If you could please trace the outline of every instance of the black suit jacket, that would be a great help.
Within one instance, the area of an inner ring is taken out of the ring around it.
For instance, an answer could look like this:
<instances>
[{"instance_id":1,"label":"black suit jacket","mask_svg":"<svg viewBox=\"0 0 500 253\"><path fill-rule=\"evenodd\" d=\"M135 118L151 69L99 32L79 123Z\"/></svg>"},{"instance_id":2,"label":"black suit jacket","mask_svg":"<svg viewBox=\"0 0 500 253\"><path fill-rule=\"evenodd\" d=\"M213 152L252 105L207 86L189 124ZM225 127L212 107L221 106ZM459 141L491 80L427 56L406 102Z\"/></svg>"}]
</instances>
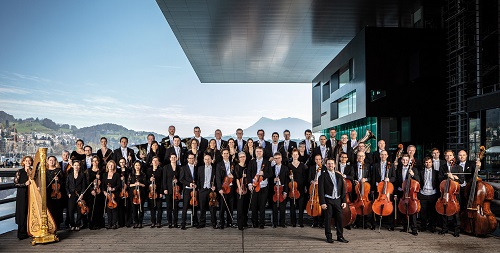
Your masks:
<instances>
[{"instance_id":1,"label":"black suit jacket","mask_svg":"<svg viewBox=\"0 0 500 253\"><path fill-rule=\"evenodd\" d=\"M344 169L344 173L343 173L346 177L346 179L348 179L352 181L354 180L354 171L352 166L346 164L345 168ZM339 163L339 167L338 169L340 173L341 171L341 166Z\"/></svg>"},{"instance_id":2,"label":"black suit jacket","mask_svg":"<svg viewBox=\"0 0 500 253\"><path fill-rule=\"evenodd\" d=\"M441 180L439 180L438 171L437 171L432 168L431 167L432 175L432 185L434 189L438 192L440 191L439 188L439 187ZM419 176L420 180L419 180L421 192L425 184L425 170L426 170L425 168L419 171Z\"/></svg>"},{"instance_id":3,"label":"black suit jacket","mask_svg":"<svg viewBox=\"0 0 500 253\"><path fill-rule=\"evenodd\" d=\"M373 164L381 162L380 161L380 152L381 151L377 150L373 152L371 156L372 156L372 160ZM388 155L387 161L391 161L389 162L393 163L392 152L386 149L385 151L387 151Z\"/></svg>"},{"instance_id":4,"label":"black suit jacket","mask_svg":"<svg viewBox=\"0 0 500 253\"><path fill-rule=\"evenodd\" d=\"M216 175L216 185L217 191L221 190L222 189L222 185L226 176L228 176L227 174L225 165L224 161L220 161L222 162L217 163L215 171ZM233 177L235 176L234 167L234 163L233 163L229 161L230 165L229 164L232 176L233 174ZM231 191L236 184L236 183L233 178L233 185Z\"/></svg>"},{"instance_id":5,"label":"black suit jacket","mask_svg":"<svg viewBox=\"0 0 500 253\"><path fill-rule=\"evenodd\" d=\"M365 166L361 173L363 173L362 178L366 178L366 182L370 183L371 181L371 171L369 167L368 167L366 163ZM352 167L354 176L354 180L358 180L359 176L358 171L358 167L357 163L353 164Z\"/></svg>"},{"instance_id":6,"label":"black suit jacket","mask_svg":"<svg viewBox=\"0 0 500 253\"><path fill-rule=\"evenodd\" d=\"M170 156L172 153L176 154L174 146L172 146L167 149L166 150L165 155L163 160L163 164L169 164L170 162ZM186 151L184 148L180 147L179 146L179 151L180 155L177 157L180 162L181 167L182 166L186 164L188 164L184 162L187 157L185 157Z\"/></svg>"},{"instance_id":7,"label":"black suit jacket","mask_svg":"<svg viewBox=\"0 0 500 253\"><path fill-rule=\"evenodd\" d=\"M199 189L203 189L204 188L205 180L205 165L201 165L203 166L198 166L197 171L198 169L197 177L196 181ZM212 182L217 188L217 183L214 177L216 177L216 169L213 165L212 168L210 179L210 187L212 186Z\"/></svg>"},{"instance_id":8,"label":"black suit jacket","mask_svg":"<svg viewBox=\"0 0 500 253\"><path fill-rule=\"evenodd\" d=\"M243 150L246 144L246 140L242 139L242 144L243 142L242 146L241 151L238 144L238 140L236 138L235 140L235 147L237 148L238 152L244 151ZM248 156L247 159L248 161Z\"/></svg>"},{"instance_id":9,"label":"black suit jacket","mask_svg":"<svg viewBox=\"0 0 500 253\"><path fill-rule=\"evenodd\" d=\"M347 153L348 160L347 162L351 164L352 164L351 159L353 153L353 149L349 146L351 145L347 145L347 149L345 150L347 150L346 155ZM339 153L339 149L341 149L342 147L342 145L337 145L333 153L336 156L337 153ZM343 153L343 149L341 150Z\"/></svg>"},{"instance_id":10,"label":"black suit jacket","mask_svg":"<svg viewBox=\"0 0 500 253\"><path fill-rule=\"evenodd\" d=\"M446 161L445 160L441 160L440 158L439 163L439 167L437 168L434 167L434 160L432 160L433 162L433 169L437 171L439 171L441 167L445 164L446 164Z\"/></svg>"},{"instance_id":11,"label":"black suit jacket","mask_svg":"<svg viewBox=\"0 0 500 253\"><path fill-rule=\"evenodd\" d=\"M330 146L327 145L326 148L326 153L325 151L326 157L324 157L322 156L323 160L326 161L326 159L331 158L335 159L334 155L334 150L331 149ZM321 155L321 146L317 146L313 151L313 155L311 156L315 157L318 153L319 154Z\"/></svg>"},{"instance_id":12,"label":"black suit jacket","mask_svg":"<svg viewBox=\"0 0 500 253\"><path fill-rule=\"evenodd\" d=\"M330 147L330 149L335 149L339 141L340 140L334 139L334 143L332 148L332 142L330 138L329 138L326 143L326 146Z\"/></svg>"},{"instance_id":13,"label":"black suit jacket","mask_svg":"<svg viewBox=\"0 0 500 253\"><path fill-rule=\"evenodd\" d=\"M220 151L221 149L228 148L228 142L222 139L221 140L220 148L218 149L217 149L217 145L216 144L216 149L219 150ZM216 141L217 143L217 140Z\"/></svg>"},{"instance_id":14,"label":"black suit jacket","mask_svg":"<svg viewBox=\"0 0 500 253\"><path fill-rule=\"evenodd\" d=\"M283 188L283 193L287 193L289 192L288 185L289 180L290 182L289 175L289 169L286 165L282 164L281 163L280 172L278 176L281 183L281 185ZM274 180L275 177L276 179L276 172L275 174L276 165L274 166L272 166L272 174L273 172L272 180L270 180L270 182L274 188L275 185Z\"/></svg>"},{"instance_id":15,"label":"black suit jacket","mask_svg":"<svg viewBox=\"0 0 500 253\"><path fill-rule=\"evenodd\" d=\"M285 154L288 154L287 161L291 161L291 154L294 148L296 148L298 149L297 143L294 141L289 140L288 149L287 151L284 147L284 141L279 142L279 147L283 147L283 149L285 152ZM285 159L282 160L285 161Z\"/></svg>"},{"instance_id":16,"label":"black suit jacket","mask_svg":"<svg viewBox=\"0 0 500 253\"><path fill-rule=\"evenodd\" d=\"M321 206L322 204L326 204L325 194L331 195L332 194L334 185L332 180L328 172L325 171L325 172L321 174L318 180L318 193ZM346 203L346 192L345 190L343 177L339 174L337 172L335 176L337 187L337 193L339 194L341 201L341 203Z\"/></svg>"},{"instance_id":17,"label":"black suit jacket","mask_svg":"<svg viewBox=\"0 0 500 253\"><path fill-rule=\"evenodd\" d=\"M277 145L277 152L279 152L282 156L283 159L282 160L283 162L287 162L286 150L285 150L283 145L280 145L280 141ZM272 144L271 142L269 149L270 154L271 156L269 157L274 156L274 153L272 151ZM266 147L267 149L267 146Z\"/></svg>"},{"instance_id":18,"label":"black suit jacket","mask_svg":"<svg viewBox=\"0 0 500 253\"><path fill-rule=\"evenodd\" d=\"M317 171L316 166L317 165L313 165L309 167L309 170L308 181L306 182L310 183L310 182L315 180ZM323 174L327 170L325 166L322 166L321 170L321 174Z\"/></svg>"},{"instance_id":19,"label":"black suit jacket","mask_svg":"<svg viewBox=\"0 0 500 253\"><path fill-rule=\"evenodd\" d=\"M295 167L292 163L288 163L288 170L293 172L293 177L295 182L297 182L297 185L299 192L303 193L304 191L304 187L308 182L307 183L308 177L308 172L307 167L303 164L305 163L299 163L298 167Z\"/></svg>"},{"instance_id":20,"label":"black suit jacket","mask_svg":"<svg viewBox=\"0 0 500 253\"><path fill-rule=\"evenodd\" d=\"M440 168L438 173L438 177L440 182L446 179L448 176L447 174L449 171L447 163L445 162L446 163L442 164ZM459 165L455 164L451 169L451 173L461 173L463 172L461 167ZM460 184L464 183L465 181L465 175L461 174L457 174L458 180L454 180Z\"/></svg>"},{"instance_id":21,"label":"black suit jacket","mask_svg":"<svg viewBox=\"0 0 500 253\"><path fill-rule=\"evenodd\" d=\"M196 181L198 172L197 174L197 168L198 167L194 166L194 178L191 174L191 172L189 168L189 165L185 165L181 167L180 175L180 179L179 180L184 186L189 187L190 183L196 182L194 183L197 184L197 187L200 187Z\"/></svg>"},{"instance_id":22,"label":"black suit jacket","mask_svg":"<svg viewBox=\"0 0 500 253\"><path fill-rule=\"evenodd\" d=\"M123 158L122 154L121 147L116 149L113 152L113 159L116 163L118 166L120 158ZM131 156L132 160L133 161L129 161L130 164L133 164L134 163L136 159L134 151L130 148L127 147L127 154ZM127 158L128 157L124 158L127 159Z\"/></svg>"},{"instance_id":23,"label":"black suit jacket","mask_svg":"<svg viewBox=\"0 0 500 253\"><path fill-rule=\"evenodd\" d=\"M475 171L476 165L475 166L475 161L466 161L465 164L463 171L465 173L469 173L465 175L464 174L464 179L466 182L470 182L472 178ZM457 165L459 165L459 162L457 162Z\"/></svg>"},{"instance_id":24,"label":"black suit jacket","mask_svg":"<svg viewBox=\"0 0 500 253\"><path fill-rule=\"evenodd\" d=\"M396 190L401 187L402 187L403 181L403 168L402 163L399 163L396 170L396 185L394 185L396 189L394 190ZM413 168L414 176L411 178L420 182L419 171L414 167L413 166Z\"/></svg>"},{"instance_id":25,"label":"black suit jacket","mask_svg":"<svg viewBox=\"0 0 500 253\"><path fill-rule=\"evenodd\" d=\"M249 162L247 171L247 175L249 183L252 183L253 179L258 172L257 169L257 160L255 159ZM263 176L264 180L268 179L273 177L273 172L271 167L271 163L267 160L263 159L262 165L264 166L263 170L264 174ZM268 180L269 185L273 182L269 182L273 179L269 179L271 180Z\"/></svg>"},{"instance_id":26,"label":"black suit jacket","mask_svg":"<svg viewBox=\"0 0 500 253\"><path fill-rule=\"evenodd\" d=\"M371 184L374 190L375 191L376 191L377 183L378 183L384 180L384 179L381 178L381 166L380 162L373 164L372 179L372 180ZM388 177L390 182L394 184L394 183L396 180L396 176L394 168L392 164L391 163L391 168L390 166L388 173L386 170L386 177Z\"/></svg>"},{"instance_id":27,"label":"black suit jacket","mask_svg":"<svg viewBox=\"0 0 500 253\"><path fill-rule=\"evenodd\" d=\"M180 177L180 171L182 170L181 167L177 166L175 173L170 163L163 167L163 178L162 180L163 190L168 190L168 194L172 194L173 190L173 182L174 176L176 180L177 178L177 184L182 190L182 184L179 179Z\"/></svg>"}]
</instances>

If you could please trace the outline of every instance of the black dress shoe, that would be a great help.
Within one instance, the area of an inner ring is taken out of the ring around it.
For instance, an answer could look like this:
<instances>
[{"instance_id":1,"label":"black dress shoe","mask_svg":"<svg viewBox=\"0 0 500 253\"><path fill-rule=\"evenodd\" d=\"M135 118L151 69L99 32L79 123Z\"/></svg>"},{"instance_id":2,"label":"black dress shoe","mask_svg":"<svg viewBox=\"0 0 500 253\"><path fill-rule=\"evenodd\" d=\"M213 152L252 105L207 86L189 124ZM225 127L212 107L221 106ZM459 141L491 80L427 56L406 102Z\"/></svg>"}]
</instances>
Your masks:
<instances>
[{"instance_id":1,"label":"black dress shoe","mask_svg":"<svg viewBox=\"0 0 500 253\"><path fill-rule=\"evenodd\" d=\"M314 224L310 227L315 228L319 226L316 224Z\"/></svg>"},{"instance_id":2,"label":"black dress shoe","mask_svg":"<svg viewBox=\"0 0 500 253\"><path fill-rule=\"evenodd\" d=\"M281 225L282 228L286 228L286 225L284 224Z\"/></svg>"},{"instance_id":3,"label":"black dress shoe","mask_svg":"<svg viewBox=\"0 0 500 253\"><path fill-rule=\"evenodd\" d=\"M292 227L296 227L296 224L292 224Z\"/></svg>"},{"instance_id":4,"label":"black dress shoe","mask_svg":"<svg viewBox=\"0 0 500 253\"><path fill-rule=\"evenodd\" d=\"M119 226L115 225L111 228L116 229L118 229L118 227Z\"/></svg>"},{"instance_id":5,"label":"black dress shoe","mask_svg":"<svg viewBox=\"0 0 500 253\"><path fill-rule=\"evenodd\" d=\"M390 231L394 231L395 230L394 227L389 227L388 230Z\"/></svg>"},{"instance_id":6,"label":"black dress shoe","mask_svg":"<svg viewBox=\"0 0 500 253\"><path fill-rule=\"evenodd\" d=\"M253 228L257 228L259 226L257 224L253 224L252 226Z\"/></svg>"},{"instance_id":7,"label":"black dress shoe","mask_svg":"<svg viewBox=\"0 0 500 253\"><path fill-rule=\"evenodd\" d=\"M168 228L173 228L173 226L174 225L170 224L169 223Z\"/></svg>"},{"instance_id":8,"label":"black dress shoe","mask_svg":"<svg viewBox=\"0 0 500 253\"><path fill-rule=\"evenodd\" d=\"M139 224L138 228L143 228L142 222L141 224Z\"/></svg>"},{"instance_id":9,"label":"black dress shoe","mask_svg":"<svg viewBox=\"0 0 500 253\"><path fill-rule=\"evenodd\" d=\"M426 230L426 228L424 227L422 227L418 229L418 231L423 232L427 231Z\"/></svg>"},{"instance_id":10,"label":"black dress shoe","mask_svg":"<svg viewBox=\"0 0 500 253\"><path fill-rule=\"evenodd\" d=\"M320 223L319 228L324 228L324 226L325 225L321 224Z\"/></svg>"},{"instance_id":11,"label":"black dress shoe","mask_svg":"<svg viewBox=\"0 0 500 253\"><path fill-rule=\"evenodd\" d=\"M260 229L264 229L264 225L260 225L259 229L260 227Z\"/></svg>"},{"instance_id":12,"label":"black dress shoe","mask_svg":"<svg viewBox=\"0 0 500 253\"><path fill-rule=\"evenodd\" d=\"M240 230L243 230L243 227L242 226L238 226L239 231Z\"/></svg>"},{"instance_id":13,"label":"black dress shoe","mask_svg":"<svg viewBox=\"0 0 500 253\"><path fill-rule=\"evenodd\" d=\"M186 230L186 226L185 225L181 225L181 229L184 230Z\"/></svg>"},{"instance_id":14,"label":"black dress shoe","mask_svg":"<svg viewBox=\"0 0 500 253\"><path fill-rule=\"evenodd\" d=\"M410 232L412 235L417 236L418 234L417 230L412 230L412 232Z\"/></svg>"},{"instance_id":15,"label":"black dress shoe","mask_svg":"<svg viewBox=\"0 0 500 253\"><path fill-rule=\"evenodd\" d=\"M272 227L275 228L278 226L275 224L273 224Z\"/></svg>"},{"instance_id":16,"label":"black dress shoe","mask_svg":"<svg viewBox=\"0 0 500 253\"><path fill-rule=\"evenodd\" d=\"M138 228L138 225L136 224L135 223L133 227L134 229Z\"/></svg>"},{"instance_id":17,"label":"black dress shoe","mask_svg":"<svg viewBox=\"0 0 500 253\"><path fill-rule=\"evenodd\" d=\"M432 227L430 229L429 227L429 232L434 233L436 232L436 229Z\"/></svg>"},{"instance_id":18,"label":"black dress shoe","mask_svg":"<svg viewBox=\"0 0 500 253\"><path fill-rule=\"evenodd\" d=\"M447 234L448 232L449 231L444 229L439 232L440 236L442 234Z\"/></svg>"},{"instance_id":19,"label":"black dress shoe","mask_svg":"<svg viewBox=\"0 0 500 253\"><path fill-rule=\"evenodd\" d=\"M327 234L326 237L326 242L329 243L333 243L332 235L331 234Z\"/></svg>"},{"instance_id":20,"label":"black dress shoe","mask_svg":"<svg viewBox=\"0 0 500 253\"><path fill-rule=\"evenodd\" d=\"M303 228L305 226L302 224L300 224L299 227Z\"/></svg>"},{"instance_id":21,"label":"black dress shoe","mask_svg":"<svg viewBox=\"0 0 500 253\"><path fill-rule=\"evenodd\" d=\"M196 227L200 224L198 223L192 223L194 224L191 226Z\"/></svg>"},{"instance_id":22,"label":"black dress shoe","mask_svg":"<svg viewBox=\"0 0 500 253\"><path fill-rule=\"evenodd\" d=\"M218 223L215 227L215 229L221 229L221 225L219 224Z\"/></svg>"},{"instance_id":23,"label":"black dress shoe","mask_svg":"<svg viewBox=\"0 0 500 253\"><path fill-rule=\"evenodd\" d=\"M198 225L197 228L200 229L205 227L207 225Z\"/></svg>"},{"instance_id":24,"label":"black dress shoe","mask_svg":"<svg viewBox=\"0 0 500 253\"><path fill-rule=\"evenodd\" d=\"M337 237L337 241L344 243L347 243L350 242L343 237Z\"/></svg>"},{"instance_id":25,"label":"black dress shoe","mask_svg":"<svg viewBox=\"0 0 500 253\"><path fill-rule=\"evenodd\" d=\"M156 224L154 223L153 224L152 223L150 227L152 228L155 228L156 226Z\"/></svg>"},{"instance_id":26,"label":"black dress shoe","mask_svg":"<svg viewBox=\"0 0 500 253\"><path fill-rule=\"evenodd\" d=\"M460 232L459 231L455 231L453 234L454 237L459 237L460 236Z\"/></svg>"},{"instance_id":27,"label":"black dress shoe","mask_svg":"<svg viewBox=\"0 0 500 253\"><path fill-rule=\"evenodd\" d=\"M157 224L157 228L161 228L163 226L161 224Z\"/></svg>"},{"instance_id":28,"label":"black dress shoe","mask_svg":"<svg viewBox=\"0 0 500 253\"><path fill-rule=\"evenodd\" d=\"M174 228L179 228L181 227L177 224L174 224Z\"/></svg>"},{"instance_id":29,"label":"black dress shoe","mask_svg":"<svg viewBox=\"0 0 500 253\"><path fill-rule=\"evenodd\" d=\"M399 231L401 232L407 232L407 230L408 229L404 228Z\"/></svg>"},{"instance_id":30,"label":"black dress shoe","mask_svg":"<svg viewBox=\"0 0 500 253\"><path fill-rule=\"evenodd\" d=\"M375 230L376 228L373 224L370 228L371 230Z\"/></svg>"}]
</instances>

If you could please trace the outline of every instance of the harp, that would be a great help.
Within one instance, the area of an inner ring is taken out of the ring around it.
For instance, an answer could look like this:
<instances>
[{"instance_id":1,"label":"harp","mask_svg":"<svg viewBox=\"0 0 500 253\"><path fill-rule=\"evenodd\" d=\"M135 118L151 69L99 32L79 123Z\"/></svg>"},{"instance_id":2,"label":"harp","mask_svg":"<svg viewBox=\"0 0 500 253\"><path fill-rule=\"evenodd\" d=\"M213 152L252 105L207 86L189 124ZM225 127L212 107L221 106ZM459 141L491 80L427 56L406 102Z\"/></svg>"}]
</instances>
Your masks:
<instances>
[{"instance_id":1,"label":"harp","mask_svg":"<svg viewBox=\"0 0 500 253\"><path fill-rule=\"evenodd\" d=\"M33 238L32 245L57 241L60 239L55 235L56 225L52 216L47 208L46 197L46 164L47 148L39 148L39 149L35 156L35 169L30 173L29 177L31 182L29 186L28 199L28 234ZM40 164L40 171L39 176L40 186L39 191L36 181L34 180L34 176L37 164Z\"/></svg>"}]
</instances>

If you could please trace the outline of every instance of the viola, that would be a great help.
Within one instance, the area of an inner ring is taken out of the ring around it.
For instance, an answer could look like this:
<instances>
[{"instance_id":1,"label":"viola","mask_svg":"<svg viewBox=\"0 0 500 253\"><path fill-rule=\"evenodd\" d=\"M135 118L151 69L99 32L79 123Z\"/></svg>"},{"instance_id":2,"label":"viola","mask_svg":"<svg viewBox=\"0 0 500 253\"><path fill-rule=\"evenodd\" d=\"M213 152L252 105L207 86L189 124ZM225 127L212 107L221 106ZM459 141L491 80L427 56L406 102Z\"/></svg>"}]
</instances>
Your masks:
<instances>
[{"instance_id":1,"label":"viola","mask_svg":"<svg viewBox=\"0 0 500 253\"><path fill-rule=\"evenodd\" d=\"M372 204L370 200L369 199L370 189L371 187L369 183L365 181L366 182L359 182L355 187L355 192L357 197L354 203L354 207L356 208L356 212L358 215L362 215L362 216L370 214L372 211ZM364 162L362 165L362 171L364 171Z\"/></svg>"},{"instance_id":2,"label":"viola","mask_svg":"<svg viewBox=\"0 0 500 253\"><path fill-rule=\"evenodd\" d=\"M88 206L87 206L85 201L82 198L80 201L79 199L77 203L80 209L81 214L83 215L87 215L89 211L89 210Z\"/></svg>"},{"instance_id":3,"label":"viola","mask_svg":"<svg viewBox=\"0 0 500 253\"><path fill-rule=\"evenodd\" d=\"M260 191L260 183L264 180L262 175L258 175L260 174L260 172L258 173L256 174L253 180L252 186L253 185L255 193ZM259 171L263 171L264 169L265 164L263 162L261 168L261 170Z\"/></svg>"},{"instance_id":4,"label":"viola","mask_svg":"<svg viewBox=\"0 0 500 253\"><path fill-rule=\"evenodd\" d=\"M52 189L51 198L54 199L61 199L62 195L60 191L60 187L62 186L58 183L58 180L54 180L54 183L52 185Z\"/></svg>"},{"instance_id":5,"label":"viola","mask_svg":"<svg viewBox=\"0 0 500 253\"><path fill-rule=\"evenodd\" d=\"M296 181L294 181L293 172L294 171L290 170L290 174L291 180L288 185L290 190L290 198L294 200L294 203L296 199L300 198L300 192L298 190L298 185Z\"/></svg>"},{"instance_id":6,"label":"viola","mask_svg":"<svg viewBox=\"0 0 500 253\"><path fill-rule=\"evenodd\" d=\"M121 197L119 198L125 199L129 197L129 194L127 190L126 189L125 179L121 180L122 182L122 186L121 191L119 196ZM123 173L122 176L123 177L124 177Z\"/></svg>"},{"instance_id":7,"label":"viola","mask_svg":"<svg viewBox=\"0 0 500 253\"><path fill-rule=\"evenodd\" d=\"M460 211L460 205L458 201L456 196L460 193L460 184L448 177L447 179L443 180L440 184L440 188L441 196L437 201L435 207L437 212L442 215L448 216L452 216ZM450 164L451 169L454 165L455 161L451 160Z\"/></svg>"},{"instance_id":8,"label":"viola","mask_svg":"<svg viewBox=\"0 0 500 253\"><path fill-rule=\"evenodd\" d=\"M392 214L394 207L390 199L390 195L394 192L394 188L393 184L389 181L386 182L385 180L388 176L390 167L392 165L388 161L386 165L386 170L385 177L382 182L379 182L377 187L378 197L374 202L372 206L372 209L374 213L380 216L388 216Z\"/></svg>"},{"instance_id":9,"label":"viola","mask_svg":"<svg viewBox=\"0 0 500 253\"><path fill-rule=\"evenodd\" d=\"M496 230L497 226L497 221L490 208L491 202L494 197L494 189L490 184L483 182L481 178L478 177L479 166L476 166L471 182L466 185L465 192L465 197L467 201L467 208L461 214L462 227L465 232L481 236L486 235ZM480 151L477 157L477 161L480 161L483 157L486 150L484 146L480 146Z\"/></svg>"},{"instance_id":10,"label":"viola","mask_svg":"<svg viewBox=\"0 0 500 253\"><path fill-rule=\"evenodd\" d=\"M138 205L142 204L141 203L140 191L140 187L137 179L136 181L136 185L133 191L133 201L132 199L133 204Z\"/></svg>"},{"instance_id":11,"label":"viola","mask_svg":"<svg viewBox=\"0 0 500 253\"><path fill-rule=\"evenodd\" d=\"M100 180L96 178L94 181L94 188L93 190L95 191L96 195L101 193L100 185L101 181Z\"/></svg>"},{"instance_id":12,"label":"viola","mask_svg":"<svg viewBox=\"0 0 500 253\"><path fill-rule=\"evenodd\" d=\"M173 199L175 200L179 200L181 199L180 188L177 184L178 183L173 183ZM174 178L175 180L175 175Z\"/></svg>"},{"instance_id":13,"label":"viola","mask_svg":"<svg viewBox=\"0 0 500 253\"><path fill-rule=\"evenodd\" d=\"M232 182L233 178L228 176L227 175L224 179L224 181L222 186L223 194L229 194L231 190L231 186L230 186Z\"/></svg>"},{"instance_id":14,"label":"viola","mask_svg":"<svg viewBox=\"0 0 500 253\"><path fill-rule=\"evenodd\" d=\"M155 182L155 179L154 176L152 182L149 186L149 192L148 197L151 199L156 200L158 197L158 193L156 192L157 186ZM156 202L155 203L156 205Z\"/></svg>"},{"instance_id":15,"label":"viola","mask_svg":"<svg viewBox=\"0 0 500 253\"><path fill-rule=\"evenodd\" d=\"M398 205L398 208L401 213L408 215L412 215L420 211L421 206L417 196L417 194L420 190L420 186L419 182L411 178L409 173L413 168L414 162L412 162L409 169L405 180L402 185L403 191L403 195Z\"/></svg>"},{"instance_id":16,"label":"viola","mask_svg":"<svg viewBox=\"0 0 500 253\"><path fill-rule=\"evenodd\" d=\"M274 187L274 189L273 202L278 203L279 203L283 202L285 198L284 199L283 192L283 186L282 186L280 181L278 181Z\"/></svg>"},{"instance_id":17,"label":"viola","mask_svg":"<svg viewBox=\"0 0 500 253\"><path fill-rule=\"evenodd\" d=\"M243 177L240 179L239 180L240 189L241 191L239 195L240 195L240 199L242 195L246 195L247 193L247 189L246 184L243 183L244 179Z\"/></svg>"},{"instance_id":18,"label":"viola","mask_svg":"<svg viewBox=\"0 0 500 253\"><path fill-rule=\"evenodd\" d=\"M310 197L307 203L307 206L306 211L308 215L313 217L320 216L322 212L321 206L319 202L318 188L318 184L317 183L315 184L311 184L309 189L310 195ZM319 166L316 172L315 181L316 182L317 182L319 173L321 170L321 166Z\"/></svg>"},{"instance_id":19,"label":"viola","mask_svg":"<svg viewBox=\"0 0 500 253\"><path fill-rule=\"evenodd\" d=\"M212 190L209 194L209 206L212 207L217 207L218 205L217 194L216 192ZM212 180L211 185L213 188L214 186L214 180ZM212 178L215 179L215 176Z\"/></svg>"},{"instance_id":20,"label":"viola","mask_svg":"<svg viewBox=\"0 0 500 253\"><path fill-rule=\"evenodd\" d=\"M107 201L107 207L110 209L115 209L117 206L118 205L116 201L115 202L115 197L114 193L111 192L110 187L111 187L109 183L108 182Z\"/></svg>"},{"instance_id":21,"label":"viola","mask_svg":"<svg viewBox=\"0 0 500 253\"><path fill-rule=\"evenodd\" d=\"M190 202L190 206L191 204L194 208L194 206L198 206L197 193L197 192L196 188L193 188L190 194L191 197ZM195 183L193 180L193 184Z\"/></svg>"}]
</instances>

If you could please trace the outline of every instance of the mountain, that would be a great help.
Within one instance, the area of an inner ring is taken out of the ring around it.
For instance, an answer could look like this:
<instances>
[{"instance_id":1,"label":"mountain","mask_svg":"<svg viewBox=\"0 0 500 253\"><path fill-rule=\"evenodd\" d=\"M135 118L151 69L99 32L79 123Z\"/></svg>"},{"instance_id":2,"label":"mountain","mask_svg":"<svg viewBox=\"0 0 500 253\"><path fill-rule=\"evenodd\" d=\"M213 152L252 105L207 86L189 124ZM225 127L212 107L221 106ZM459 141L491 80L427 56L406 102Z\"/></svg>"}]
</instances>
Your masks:
<instances>
[{"instance_id":1,"label":"mountain","mask_svg":"<svg viewBox=\"0 0 500 253\"><path fill-rule=\"evenodd\" d=\"M244 130L244 136L257 136L257 130L262 129L265 131L265 139L271 139L272 132L278 132L280 136L280 139L282 139L284 130L287 129L290 131L292 139L298 138L302 138L306 129L312 129L312 123L296 118L291 118L291 117L274 120L266 117L262 117L256 122L252 125Z\"/></svg>"},{"instance_id":2,"label":"mountain","mask_svg":"<svg viewBox=\"0 0 500 253\"><path fill-rule=\"evenodd\" d=\"M151 132L139 131L130 130L120 125L110 123L106 123L88 127L84 127L79 129L73 130L73 134L79 138L91 143L99 143L100 138L104 136L108 139L108 143L111 144L111 147L119 147L119 139L124 136L128 138L129 142L129 145L133 145L145 143L147 138L147 135L151 133L155 135L156 140L160 140L166 136Z\"/></svg>"}]
</instances>

